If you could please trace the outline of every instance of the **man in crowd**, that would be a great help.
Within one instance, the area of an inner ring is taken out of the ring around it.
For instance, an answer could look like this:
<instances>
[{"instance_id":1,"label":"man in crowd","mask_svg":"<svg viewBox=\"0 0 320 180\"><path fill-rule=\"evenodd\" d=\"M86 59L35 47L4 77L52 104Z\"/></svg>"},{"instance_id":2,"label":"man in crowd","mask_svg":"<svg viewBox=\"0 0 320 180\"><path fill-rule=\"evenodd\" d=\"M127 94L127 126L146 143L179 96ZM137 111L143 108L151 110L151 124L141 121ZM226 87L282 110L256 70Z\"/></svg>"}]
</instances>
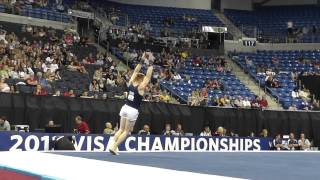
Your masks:
<instances>
[{"instance_id":1,"label":"man in crowd","mask_svg":"<svg viewBox=\"0 0 320 180\"><path fill-rule=\"evenodd\" d=\"M176 130L173 134L173 135L178 136L184 136L185 134L182 128L182 125L179 123L178 122L176 129Z\"/></svg>"},{"instance_id":2,"label":"man in crowd","mask_svg":"<svg viewBox=\"0 0 320 180\"><path fill-rule=\"evenodd\" d=\"M82 116L79 115L75 117L76 130L75 128L74 131L76 133L85 134L89 134L90 132L90 130L88 124L83 120Z\"/></svg>"},{"instance_id":3,"label":"man in crowd","mask_svg":"<svg viewBox=\"0 0 320 180\"><path fill-rule=\"evenodd\" d=\"M3 117L0 117L0 131L10 131L11 129L11 128L10 124L5 116L1 116Z\"/></svg>"},{"instance_id":4,"label":"man in crowd","mask_svg":"<svg viewBox=\"0 0 320 180\"><path fill-rule=\"evenodd\" d=\"M143 127L143 129L138 132L138 135L150 135L150 129L149 125L145 124Z\"/></svg>"}]
</instances>

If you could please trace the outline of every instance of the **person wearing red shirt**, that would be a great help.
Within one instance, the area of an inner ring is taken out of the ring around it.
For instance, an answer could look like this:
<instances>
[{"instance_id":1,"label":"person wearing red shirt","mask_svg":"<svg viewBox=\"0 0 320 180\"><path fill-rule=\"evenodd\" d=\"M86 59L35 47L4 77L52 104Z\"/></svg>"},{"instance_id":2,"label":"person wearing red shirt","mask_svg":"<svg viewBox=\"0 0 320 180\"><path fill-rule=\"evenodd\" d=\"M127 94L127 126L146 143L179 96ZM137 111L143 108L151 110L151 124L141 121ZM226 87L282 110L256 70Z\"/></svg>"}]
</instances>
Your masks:
<instances>
[{"instance_id":1,"label":"person wearing red shirt","mask_svg":"<svg viewBox=\"0 0 320 180\"><path fill-rule=\"evenodd\" d=\"M74 130L76 133L85 134L89 134L90 132L89 126L88 125L83 119L81 116L76 116L75 121L76 125L76 129Z\"/></svg>"},{"instance_id":2,"label":"person wearing red shirt","mask_svg":"<svg viewBox=\"0 0 320 180\"><path fill-rule=\"evenodd\" d=\"M36 87L36 89L34 93L34 95L41 96L47 96L48 95L47 91L43 88L42 87L42 86L38 84Z\"/></svg>"},{"instance_id":3,"label":"person wearing red shirt","mask_svg":"<svg viewBox=\"0 0 320 180\"><path fill-rule=\"evenodd\" d=\"M267 108L268 107L268 103L265 96L262 96L262 98L259 102L260 107L263 108Z\"/></svg>"},{"instance_id":4,"label":"person wearing red shirt","mask_svg":"<svg viewBox=\"0 0 320 180\"><path fill-rule=\"evenodd\" d=\"M75 95L72 89L70 89L70 90L65 92L63 95L63 96L68 97L75 97Z\"/></svg>"}]
</instances>

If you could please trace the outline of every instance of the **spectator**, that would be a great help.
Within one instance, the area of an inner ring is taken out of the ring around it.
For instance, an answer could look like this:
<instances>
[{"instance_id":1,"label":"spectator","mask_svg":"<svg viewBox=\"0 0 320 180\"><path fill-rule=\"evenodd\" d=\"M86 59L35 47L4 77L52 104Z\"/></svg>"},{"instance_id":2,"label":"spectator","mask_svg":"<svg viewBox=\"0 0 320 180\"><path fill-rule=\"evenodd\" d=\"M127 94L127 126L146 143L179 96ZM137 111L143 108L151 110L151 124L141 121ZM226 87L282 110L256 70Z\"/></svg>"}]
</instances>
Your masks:
<instances>
[{"instance_id":1,"label":"spectator","mask_svg":"<svg viewBox=\"0 0 320 180\"><path fill-rule=\"evenodd\" d=\"M74 129L75 134L76 133L85 134L89 134L90 132L90 130L88 124L83 120L82 116L79 115L75 117L76 129Z\"/></svg>"},{"instance_id":2,"label":"spectator","mask_svg":"<svg viewBox=\"0 0 320 180\"><path fill-rule=\"evenodd\" d=\"M89 91L94 92L100 92L101 88L100 90L100 86L97 81L97 80L94 79L90 85L89 87Z\"/></svg>"},{"instance_id":3,"label":"spectator","mask_svg":"<svg viewBox=\"0 0 320 180\"><path fill-rule=\"evenodd\" d=\"M300 140L299 138L298 143L300 150L310 150L310 148L311 144L309 140L305 138L305 134L303 133L300 134Z\"/></svg>"},{"instance_id":4,"label":"spectator","mask_svg":"<svg viewBox=\"0 0 320 180\"><path fill-rule=\"evenodd\" d=\"M35 89L34 95L39 96L47 96L48 94L46 90L39 84L36 86L36 91Z\"/></svg>"},{"instance_id":5,"label":"spectator","mask_svg":"<svg viewBox=\"0 0 320 180\"><path fill-rule=\"evenodd\" d=\"M150 135L150 129L149 125L145 124L143 127L143 129L138 132L138 135Z\"/></svg>"},{"instance_id":6,"label":"spectator","mask_svg":"<svg viewBox=\"0 0 320 180\"><path fill-rule=\"evenodd\" d=\"M291 150L296 150L299 146L298 142L295 138L293 133L290 133L288 143L287 141L288 147L288 149Z\"/></svg>"},{"instance_id":7,"label":"spectator","mask_svg":"<svg viewBox=\"0 0 320 180\"><path fill-rule=\"evenodd\" d=\"M25 81L27 81L27 85L32 86L36 86L38 84L38 80L37 79L34 75L35 74L30 74L30 77Z\"/></svg>"},{"instance_id":8,"label":"spectator","mask_svg":"<svg viewBox=\"0 0 320 180\"><path fill-rule=\"evenodd\" d=\"M106 127L103 132L103 134L110 135L116 134L115 133L115 132L112 127L112 124L110 122L106 122L108 123L105 123L105 127Z\"/></svg>"},{"instance_id":9,"label":"spectator","mask_svg":"<svg viewBox=\"0 0 320 180\"><path fill-rule=\"evenodd\" d=\"M268 108L268 101L266 100L266 96L262 96L262 98L260 102L259 103L261 108L266 109L264 108Z\"/></svg>"},{"instance_id":10,"label":"spectator","mask_svg":"<svg viewBox=\"0 0 320 180\"><path fill-rule=\"evenodd\" d=\"M298 88L294 88L294 89L291 93L292 98L295 98L293 99L298 98L299 98L299 93Z\"/></svg>"},{"instance_id":11,"label":"spectator","mask_svg":"<svg viewBox=\"0 0 320 180\"><path fill-rule=\"evenodd\" d=\"M81 98L93 98L93 96L89 96L88 91L84 91L80 97Z\"/></svg>"},{"instance_id":12,"label":"spectator","mask_svg":"<svg viewBox=\"0 0 320 180\"><path fill-rule=\"evenodd\" d=\"M284 150L285 149L283 144L282 141L280 133L279 135L278 133L273 141L273 146L274 150L279 150L277 151Z\"/></svg>"},{"instance_id":13,"label":"spectator","mask_svg":"<svg viewBox=\"0 0 320 180\"><path fill-rule=\"evenodd\" d=\"M182 129L182 125L181 124L177 124L176 130L173 135L178 136L184 136L185 134L183 130Z\"/></svg>"},{"instance_id":14,"label":"spectator","mask_svg":"<svg viewBox=\"0 0 320 180\"><path fill-rule=\"evenodd\" d=\"M61 94L60 90L56 90L54 94L52 95L55 96L61 96Z\"/></svg>"},{"instance_id":15,"label":"spectator","mask_svg":"<svg viewBox=\"0 0 320 180\"><path fill-rule=\"evenodd\" d=\"M64 95L66 97L74 97L77 95L75 95L73 90L71 88L70 90L65 92Z\"/></svg>"},{"instance_id":16,"label":"spectator","mask_svg":"<svg viewBox=\"0 0 320 180\"><path fill-rule=\"evenodd\" d=\"M288 110L293 111L294 111L298 110L296 106L296 104L291 104L288 109Z\"/></svg>"},{"instance_id":17,"label":"spectator","mask_svg":"<svg viewBox=\"0 0 320 180\"><path fill-rule=\"evenodd\" d=\"M249 136L251 138L255 138L255 133L253 132L251 132Z\"/></svg>"},{"instance_id":18,"label":"spectator","mask_svg":"<svg viewBox=\"0 0 320 180\"><path fill-rule=\"evenodd\" d=\"M243 100L243 107L246 108L250 108L251 106L251 102L250 102L248 97L244 97L246 98Z\"/></svg>"},{"instance_id":19,"label":"spectator","mask_svg":"<svg viewBox=\"0 0 320 180\"><path fill-rule=\"evenodd\" d=\"M268 130L267 129L263 129L260 134L261 137L266 138L268 137Z\"/></svg>"},{"instance_id":20,"label":"spectator","mask_svg":"<svg viewBox=\"0 0 320 180\"><path fill-rule=\"evenodd\" d=\"M0 117L0 131L10 131L11 129L10 123L9 122L5 116L1 116L3 117Z\"/></svg>"},{"instance_id":21,"label":"spectator","mask_svg":"<svg viewBox=\"0 0 320 180\"><path fill-rule=\"evenodd\" d=\"M49 120L47 125L45 126L48 127L56 127L56 126L53 120Z\"/></svg>"},{"instance_id":22,"label":"spectator","mask_svg":"<svg viewBox=\"0 0 320 180\"><path fill-rule=\"evenodd\" d=\"M205 136L209 137L213 135L212 134L209 126L205 126L204 129L200 134L200 136Z\"/></svg>"},{"instance_id":23,"label":"spectator","mask_svg":"<svg viewBox=\"0 0 320 180\"><path fill-rule=\"evenodd\" d=\"M220 137L224 136L224 128L220 126L221 127L218 127L214 135L215 136L220 136Z\"/></svg>"},{"instance_id":24,"label":"spectator","mask_svg":"<svg viewBox=\"0 0 320 180\"><path fill-rule=\"evenodd\" d=\"M175 133L172 129L171 131L171 125L170 124L166 124L165 126L165 130L163 131L163 135L167 136L171 136Z\"/></svg>"},{"instance_id":25,"label":"spectator","mask_svg":"<svg viewBox=\"0 0 320 180\"><path fill-rule=\"evenodd\" d=\"M1 78L0 81L0 92L10 92L10 88L8 84L6 82L5 84L4 78Z\"/></svg>"}]
</instances>

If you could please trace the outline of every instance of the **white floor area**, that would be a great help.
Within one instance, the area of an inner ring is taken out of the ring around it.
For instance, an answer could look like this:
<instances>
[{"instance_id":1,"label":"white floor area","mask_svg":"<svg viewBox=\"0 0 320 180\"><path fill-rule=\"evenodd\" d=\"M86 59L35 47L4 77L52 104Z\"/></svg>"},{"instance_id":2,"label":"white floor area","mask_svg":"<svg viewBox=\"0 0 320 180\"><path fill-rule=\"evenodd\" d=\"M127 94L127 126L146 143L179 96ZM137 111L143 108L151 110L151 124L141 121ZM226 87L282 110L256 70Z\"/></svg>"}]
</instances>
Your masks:
<instances>
[{"instance_id":1,"label":"white floor area","mask_svg":"<svg viewBox=\"0 0 320 180\"><path fill-rule=\"evenodd\" d=\"M144 166L133 165L118 163L94 160L82 158L66 156L37 152L0 152L0 167L3 166L21 170L41 175L52 177L56 179L75 180L97 180L112 179L119 180L128 179L132 180L137 179L148 179L152 180L157 179L199 179L230 180L240 179L238 178L203 174L188 172L164 169ZM0 178L1 180L1 173Z\"/></svg>"}]
</instances>

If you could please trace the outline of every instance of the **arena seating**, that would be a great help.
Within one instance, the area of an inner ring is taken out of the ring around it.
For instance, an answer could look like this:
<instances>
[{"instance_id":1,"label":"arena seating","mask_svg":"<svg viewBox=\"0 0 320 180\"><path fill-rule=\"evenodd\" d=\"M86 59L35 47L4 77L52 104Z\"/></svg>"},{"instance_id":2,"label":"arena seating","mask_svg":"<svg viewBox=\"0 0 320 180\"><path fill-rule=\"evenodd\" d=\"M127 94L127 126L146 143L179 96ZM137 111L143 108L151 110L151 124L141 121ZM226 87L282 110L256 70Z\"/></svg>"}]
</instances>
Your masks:
<instances>
[{"instance_id":1,"label":"arena seating","mask_svg":"<svg viewBox=\"0 0 320 180\"><path fill-rule=\"evenodd\" d=\"M27 17L37 18L55 21L63 22L68 23L70 20L70 18L67 13L58 11L55 6L57 6L51 2L53 2L54 1L49 1L48 5L45 7L33 7L32 5L26 4L21 4L19 8L19 14L23 16L29 16ZM0 4L0 12L3 13L10 13L11 10L9 9L6 10L6 6L4 4ZM66 0L68 1L63 1L63 4L65 8L66 9L74 3L72 0Z\"/></svg>"},{"instance_id":2,"label":"arena seating","mask_svg":"<svg viewBox=\"0 0 320 180\"><path fill-rule=\"evenodd\" d=\"M220 90L216 90L210 89L208 92L208 98L209 102L208 105L211 105L211 100L217 96L220 98L226 95L234 98L239 96L244 97L248 97L251 101L257 96L253 93L243 84L236 77L234 74L225 72L218 72L212 69L201 67L196 67L192 65L192 58L190 58L185 61L185 66L181 68L178 72L183 79L179 81L170 81L162 80L160 83L162 88L167 89L173 95L179 98L181 103L188 103L188 97L190 97L192 92L193 91L204 88L207 80L218 80L222 83L224 88ZM117 48L111 48L111 52L120 59L124 59L123 53ZM188 83L188 80L186 80L186 76L190 76L191 83ZM203 57L204 63L206 63L209 57Z\"/></svg>"},{"instance_id":3,"label":"arena seating","mask_svg":"<svg viewBox=\"0 0 320 180\"><path fill-rule=\"evenodd\" d=\"M286 110L291 104L295 104L300 109L302 104L302 99L294 99L291 97L291 93L294 88L297 87L297 83L291 77L291 72L299 72L297 73L306 72L314 72L319 70L314 67L314 63L315 64L319 63L320 53L318 49L313 51L257 51L257 53L240 53L236 62L256 80L263 87L265 87L265 82L266 74L258 74L256 70L257 67L263 67L273 69L273 70L278 69L279 73L277 73L275 77L280 83L280 88L267 88L274 97L276 97ZM272 57L276 57L280 60L278 66L272 63ZM252 60L254 66L248 66L246 63L246 57ZM299 62L300 57L306 59L310 63L303 63Z\"/></svg>"},{"instance_id":4,"label":"arena seating","mask_svg":"<svg viewBox=\"0 0 320 180\"><path fill-rule=\"evenodd\" d=\"M211 105L210 101L217 96L220 98L226 95L234 98L238 96L247 97L252 100L256 97L245 85L241 83L239 79L237 79L235 75L231 73L219 72L208 68L194 67L192 64L192 59L190 58L186 61L185 66L178 72L183 76L189 76L191 81L189 84L187 80L176 81L178 82L168 81L161 81L161 85L166 88L171 92L179 97L183 102L187 102L189 97L194 90L204 88L206 80L212 80L216 79L222 82L224 88L220 90L216 90L210 89L208 93L209 105ZM205 63L209 57L205 57L204 59Z\"/></svg>"},{"instance_id":5,"label":"arena seating","mask_svg":"<svg viewBox=\"0 0 320 180\"><path fill-rule=\"evenodd\" d=\"M252 11L235 10L225 9L225 15L232 21L241 29L243 29L245 34L252 37L253 36L252 31L248 28L241 28L244 26L257 27L259 32L265 37L275 37L279 38L280 42L284 42L287 31L287 22L292 20L294 28L301 29L305 27L309 29L309 32L302 37L302 42L320 42L320 38L317 36L313 37L311 29L313 25L320 26L320 8L316 6L283 6L275 7L262 7Z\"/></svg>"},{"instance_id":6,"label":"arena seating","mask_svg":"<svg viewBox=\"0 0 320 180\"><path fill-rule=\"evenodd\" d=\"M141 22L146 23L148 20L153 30L156 35L160 35L160 29L165 27L164 20L167 18L173 18L174 23L169 27L177 31L184 31L187 29L192 30L192 28L198 28L202 25L208 25L223 26L222 22L216 17L213 14L210 10L192 9L179 8L165 7L147 6L135 5L130 5L114 3L102 0L98 0L90 2L93 7L105 7L105 9L112 7L123 13L127 14L129 18L130 24L138 24ZM184 15L193 17L197 19L196 21L191 21L183 20ZM125 17L119 17L118 25L125 25Z\"/></svg>"}]
</instances>

